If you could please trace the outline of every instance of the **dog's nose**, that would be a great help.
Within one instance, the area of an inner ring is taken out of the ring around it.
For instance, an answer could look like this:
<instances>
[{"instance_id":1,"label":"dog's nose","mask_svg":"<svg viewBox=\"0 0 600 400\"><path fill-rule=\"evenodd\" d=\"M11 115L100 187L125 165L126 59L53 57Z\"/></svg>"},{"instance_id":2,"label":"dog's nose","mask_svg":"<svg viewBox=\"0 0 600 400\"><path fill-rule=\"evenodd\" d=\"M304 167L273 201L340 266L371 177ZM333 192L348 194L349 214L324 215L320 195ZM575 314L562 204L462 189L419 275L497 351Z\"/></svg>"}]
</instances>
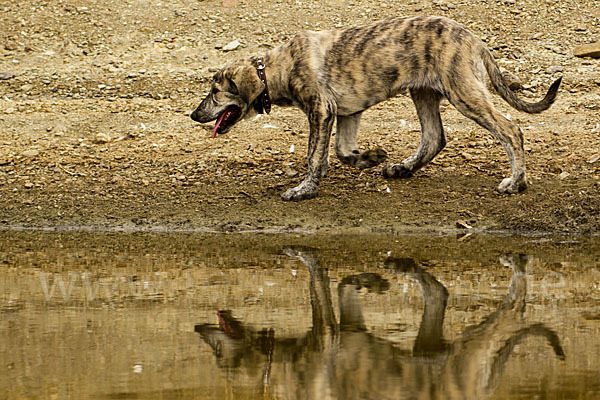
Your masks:
<instances>
[{"instance_id":1,"label":"dog's nose","mask_svg":"<svg viewBox=\"0 0 600 400\"><path fill-rule=\"evenodd\" d=\"M198 110L194 110L191 114L190 116L192 120L196 121L197 122L201 122L198 120L197 111Z\"/></svg>"}]
</instances>

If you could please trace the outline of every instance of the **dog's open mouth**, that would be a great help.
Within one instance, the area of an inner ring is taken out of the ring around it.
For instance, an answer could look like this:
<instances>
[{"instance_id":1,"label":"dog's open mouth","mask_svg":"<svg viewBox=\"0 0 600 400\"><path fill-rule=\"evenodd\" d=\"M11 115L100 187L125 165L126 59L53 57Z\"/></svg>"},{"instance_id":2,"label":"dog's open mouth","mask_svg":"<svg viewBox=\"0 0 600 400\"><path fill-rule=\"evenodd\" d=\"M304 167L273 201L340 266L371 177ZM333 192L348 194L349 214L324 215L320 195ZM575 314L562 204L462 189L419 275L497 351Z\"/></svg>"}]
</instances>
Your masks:
<instances>
[{"instance_id":1,"label":"dog's open mouth","mask_svg":"<svg viewBox=\"0 0 600 400\"><path fill-rule=\"evenodd\" d=\"M224 110L218 118L213 132L212 138L215 138L217 133L222 134L228 132L231 127L238 121L241 115L241 109L238 107L233 105Z\"/></svg>"}]
</instances>

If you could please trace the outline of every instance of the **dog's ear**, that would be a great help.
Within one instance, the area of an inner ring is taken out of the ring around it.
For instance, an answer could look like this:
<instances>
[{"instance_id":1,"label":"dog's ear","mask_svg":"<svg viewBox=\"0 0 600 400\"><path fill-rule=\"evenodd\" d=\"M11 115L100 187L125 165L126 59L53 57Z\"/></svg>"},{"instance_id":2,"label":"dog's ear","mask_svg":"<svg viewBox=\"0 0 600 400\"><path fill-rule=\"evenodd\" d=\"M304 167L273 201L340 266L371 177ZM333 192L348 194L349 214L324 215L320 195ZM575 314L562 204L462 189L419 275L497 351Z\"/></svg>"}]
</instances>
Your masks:
<instances>
[{"instance_id":1,"label":"dog's ear","mask_svg":"<svg viewBox=\"0 0 600 400\"><path fill-rule=\"evenodd\" d=\"M251 104L264 90L264 85L258 76L256 69L249 66L238 66L226 72L226 78L232 82L240 96L247 105Z\"/></svg>"}]
</instances>

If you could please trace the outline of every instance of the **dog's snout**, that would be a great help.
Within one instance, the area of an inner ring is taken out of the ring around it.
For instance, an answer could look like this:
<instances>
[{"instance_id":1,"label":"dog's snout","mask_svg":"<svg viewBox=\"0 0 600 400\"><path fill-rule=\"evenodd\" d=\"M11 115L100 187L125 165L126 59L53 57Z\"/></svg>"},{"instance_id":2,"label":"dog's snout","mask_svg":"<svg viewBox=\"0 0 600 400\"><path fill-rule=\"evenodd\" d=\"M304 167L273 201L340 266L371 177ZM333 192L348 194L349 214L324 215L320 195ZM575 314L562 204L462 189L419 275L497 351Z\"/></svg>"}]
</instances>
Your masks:
<instances>
[{"instance_id":1,"label":"dog's snout","mask_svg":"<svg viewBox=\"0 0 600 400\"><path fill-rule=\"evenodd\" d=\"M190 118L195 121L198 122L200 122L197 114L197 110L195 110L190 114Z\"/></svg>"}]
</instances>

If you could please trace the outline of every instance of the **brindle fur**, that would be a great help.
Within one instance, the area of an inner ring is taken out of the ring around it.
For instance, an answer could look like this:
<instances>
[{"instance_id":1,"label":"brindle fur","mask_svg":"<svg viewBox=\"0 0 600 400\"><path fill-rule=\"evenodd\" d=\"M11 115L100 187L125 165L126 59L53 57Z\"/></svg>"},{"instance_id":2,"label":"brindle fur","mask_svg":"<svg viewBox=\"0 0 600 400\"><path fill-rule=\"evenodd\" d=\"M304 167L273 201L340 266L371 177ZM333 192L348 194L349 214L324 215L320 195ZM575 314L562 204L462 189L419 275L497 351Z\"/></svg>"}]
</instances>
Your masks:
<instances>
[{"instance_id":1,"label":"brindle fur","mask_svg":"<svg viewBox=\"0 0 600 400\"><path fill-rule=\"evenodd\" d=\"M516 254L502 255L500 262L514 271L510 289L499 306L477 325L467 327L451 341L444 337L444 321L449 294L446 288L432 275L408 258L389 259L384 263L389 275L402 274L417 283L423 296L423 314L412 349L403 349L398 344L375 335L367 329L361 303L361 288L380 295L390 287L390 282L377 273L364 273L348 276L340 280L337 289L339 319L336 319L327 268L321 266L315 249L295 247L286 249L287 254L300 260L310 272L309 288L312 311L312 328L304 335L278 337L274 329L257 330L235 317L228 311L219 311L220 326L198 324L194 328L213 349L219 366L227 370L231 381L263 383L265 392L284 393L288 399L396 399L407 398L435 400L483 399L491 395L501 380L506 365L516 345L533 337L544 339L557 357L564 360L565 355L556 332L539 323L529 323L525 316L527 285L526 268L529 258Z\"/></svg>"},{"instance_id":2,"label":"brindle fur","mask_svg":"<svg viewBox=\"0 0 600 400\"><path fill-rule=\"evenodd\" d=\"M337 123L335 151L342 163L362 168L372 167L386 160L386 152L380 149L358 152L356 137L362 112L375 104L408 90L415 104L422 130L420 145L414 153L400 163L385 165L383 175L390 178L408 178L433 159L444 147L446 142L439 110L440 101L445 98L460 112L491 132L506 149L512 168L512 175L501 182L497 189L501 193L518 193L527 186L523 136L520 128L493 107L486 86L486 74L499 95L515 109L529 113L538 113L549 108L555 100L561 78L552 84L543 100L536 103L528 103L518 98L507 86L494 59L482 41L456 22L442 17L417 16L388 19L368 25L340 30L299 32L291 41L268 52L264 58L268 86L272 102L281 106L298 106L308 117L310 128L308 148L308 172L302 183L281 195L284 200L300 200L316 197L319 180L326 174L332 128ZM265 87L256 74L256 57L237 60L216 73L211 92L190 116L198 122L208 122L217 118L228 106L237 105L242 111L239 119L256 114L258 98Z\"/></svg>"}]
</instances>

